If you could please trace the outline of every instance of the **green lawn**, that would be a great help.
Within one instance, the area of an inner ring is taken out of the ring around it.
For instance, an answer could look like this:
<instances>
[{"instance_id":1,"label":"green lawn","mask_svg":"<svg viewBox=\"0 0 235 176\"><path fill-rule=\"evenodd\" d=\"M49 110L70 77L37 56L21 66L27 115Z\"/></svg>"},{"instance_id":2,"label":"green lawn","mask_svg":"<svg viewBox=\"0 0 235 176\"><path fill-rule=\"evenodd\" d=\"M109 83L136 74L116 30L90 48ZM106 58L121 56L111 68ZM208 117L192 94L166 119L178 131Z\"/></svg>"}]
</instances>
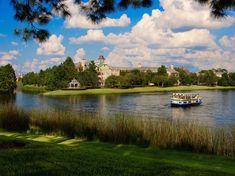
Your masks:
<instances>
[{"instance_id":1,"label":"green lawn","mask_svg":"<svg viewBox=\"0 0 235 176\"><path fill-rule=\"evenodd\" d=\"M44 136L15 133L0 132L0 174L9 175L51 175L98 175L102 176L107 175L147 175L154 176L152 175L166 176L183 175L198 176L235 175L235 158L211 155L195 154L187 152L183 152L167 150L161 150L146 148L142 148L134 146L103 143L97 141L91 142L81 140L67 139L62 137ZM25 143L27 145L8 149L4 148L4 144L12 143L16 143L16 141Z\"/></svg>"},{"instance_id":2,"label":"green lawn","mask_svg":"<svg viewBox=\"0 0 235 176\"><path fill-rule=\"evenodd\" d=\"M78 90L59 90L47 92L42 95L51 96L61 96L78 95L82 95L101 94L116 94L131 93L135 93L154 92L173 91L183 91L202 90L224 90L235 89L235 87L224 87L216 86L218 87L200 86L179 86L175 87L168 87L164 88L158 87L145 87L135 88L125 89L107 88L96 89Z\"/></svg>"}]
</instances>

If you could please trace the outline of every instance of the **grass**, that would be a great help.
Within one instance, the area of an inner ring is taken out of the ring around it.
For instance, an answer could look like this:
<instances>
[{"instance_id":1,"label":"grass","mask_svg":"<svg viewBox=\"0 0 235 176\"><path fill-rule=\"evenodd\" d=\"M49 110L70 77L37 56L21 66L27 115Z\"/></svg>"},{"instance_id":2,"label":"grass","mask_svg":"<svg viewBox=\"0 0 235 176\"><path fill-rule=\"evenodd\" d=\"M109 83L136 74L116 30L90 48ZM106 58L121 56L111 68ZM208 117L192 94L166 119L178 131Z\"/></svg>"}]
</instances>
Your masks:
<instances>
[{"instance_id":1,"label":"grass","mask_svg":"<svg viewBox=\"0 0 235 176\"><path fill-rule=\"evenodd\" d=\"M200 154L196 154L188 152L182 152L171 150L161 150L150 148L145 148L129 145L103 143L98 141L87 141L76 139L70 139L61 137L38 135L33 135L22 133L18 133L0 132L0 171L6 175L62 175L98 175L102 176L109 175L129 175L133 176L138 175L145 176L149 175L168 176L180 176L184 175L197 176L230 176L235 175L235 157L228 157ZM1 148L1 143L9 143L26 144L13 148Z\"/></svg>"},{"instance_id":2,"label":"grass","mask_svg":"<svg viewBox=\"0 0 235 176\"><path fill-rule=\"evenodd\" d=\"M34 85L25 85L21 87L21 91L26 92L30 92L35 93L33 92L37 93L41 93L46 92L48 91L45 86L44 88L43 86L41 87Z\"/></svg>"},{"instance_id":3,"label":"grass","mask_svg":"<svg viewBox=\"0 0 235 176\"><path fill-rule=\"evenodd\" d=\"M46 92L48 91L45 86L29 85L23 85L22 81L17 81L17 90L20 91L26 92L37 93L41 93Z\"/></svg>"},{"instance_id":4,"label":"grass","mask_svg":"<svg viewBox=\"0 0 235 176\"><path fill-rule=\"evenodd\" d=\"M168 120L156 120L144 118L125 116L127 115L118 115L112 118L106 118L102 117L98 114L88 113L75 113L51 110L45 110L41 111L37 110L33 110L29 112L22 111L21 109L14 107L10 107L13 105L4 105L0 110L0 128L13 131L28 131L34 134L49 134L67 136L71 138L83 138L89 140L99 140L103 142L107 142L119 144L132 144L145 147L152 147L162 149L172 149L202 153L222 155L230 156L235 155L235 126L231 125L230 127L218 128L214 129L201 124L197 122L191 122Z\"/></svg>"},{"instance_id":5,"label":"grass","mask_svg":"<svg viewBox=\"0 0 235 176\"><path fill-rule=\"evenodd\" d=\"M59 90L47 92L43 93L43 95L48 96L61 96L80 95L87 95L106 94L116 94L133 93L137 93L154 92L173 91L183 91L202 90L224 90L235 89L235 87L224 87L218 86L214 87L206 86L178 86L174 87L163 87L165 88L159 87L144 87L125 89L107 88L96 89L78 90Z\"/></svg>"}]
</instances>

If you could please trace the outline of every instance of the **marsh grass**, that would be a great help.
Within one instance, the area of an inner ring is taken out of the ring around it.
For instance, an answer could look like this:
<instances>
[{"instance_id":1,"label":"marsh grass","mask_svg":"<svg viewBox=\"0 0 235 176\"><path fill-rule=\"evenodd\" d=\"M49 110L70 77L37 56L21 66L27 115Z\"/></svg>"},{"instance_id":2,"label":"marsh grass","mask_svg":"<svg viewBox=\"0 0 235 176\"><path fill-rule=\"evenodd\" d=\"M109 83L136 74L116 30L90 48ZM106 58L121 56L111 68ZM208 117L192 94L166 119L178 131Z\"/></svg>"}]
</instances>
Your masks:
<instances>
[{"instance_id":1,"label":"marsh grass","mask_svg":"<svg viewBox=\"0 0 235 176\"><path fill-rule=\"evenodd\" d=\"M235 155L235 126L233 125L227 127L215 128L209 127L199 123L190 121L158 120L137 117L133 117L121 114L114 117L105 118L96 113L76 113L53 110L33 110L29 112L26 112L20 109L10 105L5 105L0 111L0 127L8 130L25 131L27 130L32 133L36 133L62 135L74 138L85 138L88 140L99 140L104 142L128 144L140 145L146 147L150 146L162 149L171 149L221 155Z\"/></svg>"},{"instance_id":2,"label":"marsh grass","mask_svg":"<svg viewBox=\"0 0 235 176\"><path fill-rule=\"evenodd\" d=\"M8 131L14 131L23 132L29 129L30 120L29 113L25 112L24 110L20 109L15 106L11 104L6 104L8 105L0 105L1 106L0 111L0 128L4 129Z\"/></svg>"}]
</instances>

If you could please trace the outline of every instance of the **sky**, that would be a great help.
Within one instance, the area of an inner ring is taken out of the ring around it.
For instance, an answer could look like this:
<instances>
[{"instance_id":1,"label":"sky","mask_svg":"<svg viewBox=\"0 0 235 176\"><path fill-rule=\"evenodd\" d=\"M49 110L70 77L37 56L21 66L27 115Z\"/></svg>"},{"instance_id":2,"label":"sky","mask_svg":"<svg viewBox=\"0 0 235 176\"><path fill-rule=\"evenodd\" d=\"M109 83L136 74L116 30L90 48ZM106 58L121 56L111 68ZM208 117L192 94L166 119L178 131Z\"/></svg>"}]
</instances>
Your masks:
<instances>
[{"instance_id":1,"label":"sky","mask_svg":"<svg viewBox=\"0 0 235 176\"><path fill-rule=\"evenodd\" d=\"M231 71L235 71L235 16L231 16L221 19L215 19L210 14L210 10L208 6L202 6L192 0L166 0L154 1L152 8L146 8L134 9L130 7L125 11L118 11L109 15L105 20L98 24L92 24L80 11L77 5L71 0L66 1L72 16L65 20L58 16L54 16L49 24L44 26L51 34L49 39L44 43L39 43L35 40L31 40L26 43L19 37L14 35L14 29L23 27L26 25L13 20L14 11L8 0L0 0L0 65L4 65L9 63L13 65L17 73L24 73L32 71L37 71L62 63L68 55L73 59L75 63L82 59L93 60L97 59L100 55L104 55L108 64L113 66L128 67L136 67L139 63L144 66L155 67L159 66L163 64L167 66L172 64L176 66L183 66L192 71L215 68L225 68Z\"/></svg>"}]
</instances>

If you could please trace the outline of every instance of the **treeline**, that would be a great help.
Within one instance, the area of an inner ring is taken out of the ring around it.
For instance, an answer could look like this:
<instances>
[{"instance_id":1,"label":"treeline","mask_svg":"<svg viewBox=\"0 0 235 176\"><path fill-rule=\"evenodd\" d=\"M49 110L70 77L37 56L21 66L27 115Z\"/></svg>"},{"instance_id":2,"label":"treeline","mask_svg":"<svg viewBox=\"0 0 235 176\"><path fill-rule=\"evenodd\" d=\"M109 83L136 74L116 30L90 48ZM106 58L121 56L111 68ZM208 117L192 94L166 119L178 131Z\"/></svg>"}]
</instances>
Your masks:
<instances>
[{"instance_id":1,"label":"treeline","mask_svg":"<svg viewBox=\"0 0 235 176\"><path fill-rule=\"evenodd\" d=\"M8 65L4 66L0 66L0 93L9 94L13 94L15 89L16 89L16 77L15 72L13 68L9 63Z\"/></svg>"},{"instance_id":2,"label":"treeline","mask_svg":"<svg viewBox=\"0 0 235 176\"><path fill-rule=\"evenodd\" d=\"M108 77L105 81L105 86L112 88L121 88L142 87L146 86L153 85L161 87L168 87L176 85L189 85L226 86L235 86L235 73L228 73L228 71L224 69L203 70L198 73L193 73L183 68L174 68L177 72L169 76L167 72L167 68L163 65L158 68L157 72L153 72L150 70L145 71L141 71L138 69L123 71L120 72L120 76L112 76ZM22 80L23 85L31 85L42 86L49 90L53 90L67 88L70 81L74 78L78 80L82 87L94 88L100 86L100 84L96 66L94 62L90 62L86 69L79 68L77 69L72 59L69 56L64 62L57 66L54 66L45 70L42 70L38 73L31 72L25 75ZM221 77L215 76L217 72L223 73Z\"/></svg>"},{"instance_id":3,"label":"treeline","mask_svg":"<svg viewBox=\"0 0 235 176\"><path fill-rule=\"evenodd\" d=\"M57 66L54 66L45 70L41 70L39 71L41 72L37 73L32 72L25 74L22 80L23 85L34 85L47 87L45 88L49 90L54 90L58 89L67 88L70 81L74 78L78 80L81 85L82 86L91 87L95 87L99 86L99 80L98 75L96 71L96 66L94 62L90 62L87 69L83 71L83 70L78 71L73 61L69 56L64 62Z\"/></svg>"},{"instance_id":4,"label":"treeline","mask_svg":"<svg viewBox=\"0 0 235 176\"><path fill-rule=\"evenodd\" d=\"M178 76L169 76L167 72L167 68L164 66L160 66L162 67L159 67L157 72L153 72L150 70L145 71L147 72L141 72L140 70L122 71L120 75L121 76L111 76L106 79L105 84L106 87L115 88L125 88L138 87L152 85L163 87L168 87L176 85L196 85L217 86L215 85L222 86L235 86L235 73L228 73L228 71L224 69L212 70L203 70L198 73L192 73L182 68L176 68L174 69L178 72ZM222 72L222 77L218 77L215 73L219 71Z\"/></svg>"}]
</instances>

